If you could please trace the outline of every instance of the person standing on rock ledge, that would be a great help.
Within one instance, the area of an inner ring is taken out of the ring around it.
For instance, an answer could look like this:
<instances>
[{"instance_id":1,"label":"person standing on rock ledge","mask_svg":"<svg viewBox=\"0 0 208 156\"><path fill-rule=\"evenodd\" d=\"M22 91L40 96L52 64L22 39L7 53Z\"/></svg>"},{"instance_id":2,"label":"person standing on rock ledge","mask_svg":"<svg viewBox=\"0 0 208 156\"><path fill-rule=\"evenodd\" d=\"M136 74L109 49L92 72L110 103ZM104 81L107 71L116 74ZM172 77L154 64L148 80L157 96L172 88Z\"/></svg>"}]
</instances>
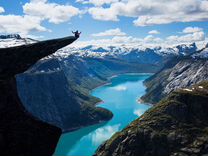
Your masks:
<instances>
[{"instance_id":1,"label":"person standing on rock ledge","mask_svg":"<svg viewBox=\"0 0 208 156\"><path fill-rule=\"evenodd\" d=\"M72 33L76 36L74 37L79 38L81 33L82 32L79 32L78 30L74 32L72 30Z\"/></svg>"}]
</instances>

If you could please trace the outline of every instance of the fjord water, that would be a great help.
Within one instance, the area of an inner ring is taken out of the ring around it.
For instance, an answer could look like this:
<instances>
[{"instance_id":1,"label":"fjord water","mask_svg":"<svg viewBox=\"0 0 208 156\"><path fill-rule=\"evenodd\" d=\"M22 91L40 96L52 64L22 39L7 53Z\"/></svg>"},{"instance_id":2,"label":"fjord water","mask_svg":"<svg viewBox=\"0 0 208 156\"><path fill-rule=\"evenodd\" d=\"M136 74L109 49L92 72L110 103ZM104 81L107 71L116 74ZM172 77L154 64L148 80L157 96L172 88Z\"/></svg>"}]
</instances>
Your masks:
<instances>
[{"instance_id":1,"label":"fjord water","mask_svg":"<svg viewBox=\"0 0 208 156\"><path fill-rule=\"evenodd\" d=\"M92 126L87 127L73 132L63 134L60 139L55 152L54 156L90 156L94 154L96 150L99 146L101 144L106 140L110 138L115 132L119 131L129 124L129 123L143 114L146 110L150 108L150 106L146 104L142 103L138 103L138 99L145 93L145 88L143 84L143 81L148 78L151 74L126 74L120 75L115 77L111 79L109 84L100 87L93 90L91 94L96 97L97 97L103 100L103 102L97 106L106 108L112 112L114 116L110 121Z\"/></svg>"}]
</instances>

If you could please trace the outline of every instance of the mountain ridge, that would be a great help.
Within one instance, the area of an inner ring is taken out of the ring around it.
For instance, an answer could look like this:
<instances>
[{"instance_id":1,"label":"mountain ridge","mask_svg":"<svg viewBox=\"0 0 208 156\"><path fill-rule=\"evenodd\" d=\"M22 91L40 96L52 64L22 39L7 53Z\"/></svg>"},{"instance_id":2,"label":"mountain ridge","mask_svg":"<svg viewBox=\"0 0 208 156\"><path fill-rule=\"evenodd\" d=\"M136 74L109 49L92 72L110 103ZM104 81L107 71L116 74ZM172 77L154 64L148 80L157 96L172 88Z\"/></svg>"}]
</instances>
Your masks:
<instances>
[{"instance_id":1,"label":"mountain ridge","mask_svg":"<svg viewBox=\"0 0 208 156\"><path fill-rule=\"evenodd\" d=\"M147 87L147 92L141 99L146 102L152 103L156 103L164 97L173 91L179 88L189 87L190 86L201 82L208 79L208 71L206 70L208 67L208 61L206 56L208 52L206 47L196 52L195 52L188 56L182 57L177 57L170 60L161 70L151 77L147 79L144 83Z\"/></svg>"}]
</instances>

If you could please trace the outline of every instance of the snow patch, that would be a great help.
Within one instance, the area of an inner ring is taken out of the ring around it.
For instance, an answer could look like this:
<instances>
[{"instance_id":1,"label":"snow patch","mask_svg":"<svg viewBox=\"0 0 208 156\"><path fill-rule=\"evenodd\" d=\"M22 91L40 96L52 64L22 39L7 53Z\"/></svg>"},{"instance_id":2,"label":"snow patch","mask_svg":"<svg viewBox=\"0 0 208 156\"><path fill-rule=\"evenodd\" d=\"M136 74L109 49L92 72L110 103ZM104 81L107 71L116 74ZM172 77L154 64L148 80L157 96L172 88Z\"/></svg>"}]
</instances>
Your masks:
<instances>
[{"instance_id":1,"label":"snow patch","mask_svg":"<svg viewBox=\"0 0 208 156\"><path fill-rule=\"evenodd\" d=\"M192 92L192 89L182 89L185 91Z\"/></svg>"}]
</instances>

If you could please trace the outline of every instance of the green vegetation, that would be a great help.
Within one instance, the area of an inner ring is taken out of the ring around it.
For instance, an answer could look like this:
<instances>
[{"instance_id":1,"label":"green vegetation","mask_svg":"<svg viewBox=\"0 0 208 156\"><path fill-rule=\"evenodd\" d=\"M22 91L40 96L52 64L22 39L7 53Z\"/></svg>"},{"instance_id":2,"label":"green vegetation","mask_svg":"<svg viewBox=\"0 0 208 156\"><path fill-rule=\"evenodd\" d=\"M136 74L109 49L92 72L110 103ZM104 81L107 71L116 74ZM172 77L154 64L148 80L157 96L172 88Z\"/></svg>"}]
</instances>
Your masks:
<instances>
[{"instance_id":1,"label":"green vegetation","mask_svg":"<svg viewBox=\"0 0 208 156\"><path fill-rule=\"evenodd\" d=\"M139 118L132 122L130 125L120 132L117 133L102 146L98 150L96 154L98 156L123 155L136 156L134 155L147 156L167 156L180 155L185 156L194 154L200 156L208 152L208 146L207 148L208 141L208 80L197 85L190 87L193 91L186 89L176 91L171 94L149 110L143 115Z\"/></svg>"}]
</instances>

